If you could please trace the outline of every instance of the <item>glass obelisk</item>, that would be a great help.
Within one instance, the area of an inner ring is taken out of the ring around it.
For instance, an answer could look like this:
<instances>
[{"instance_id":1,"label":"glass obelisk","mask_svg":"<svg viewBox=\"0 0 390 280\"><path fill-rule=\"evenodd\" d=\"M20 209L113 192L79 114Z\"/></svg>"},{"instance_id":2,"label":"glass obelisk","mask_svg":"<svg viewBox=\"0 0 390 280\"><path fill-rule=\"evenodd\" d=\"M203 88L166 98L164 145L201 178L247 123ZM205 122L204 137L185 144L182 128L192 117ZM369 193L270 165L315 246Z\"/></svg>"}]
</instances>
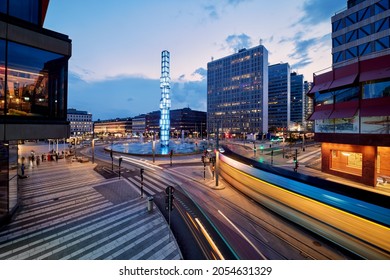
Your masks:
<instances>
[{"instance_id":1,"label":"glass obelisk","mask_svg":"<svg viewBox=\"0 0 390 280\"><path fill-rule=\"evenodd\" d=\"M161 67L160 90L161 88L160 111L161 112L160 119L160 142L162 147L166 147L169 145L170 127L170 109L171 105L170 94L170 65L169 67L170 59L170 53L166 50L162 51Z\"/></svg>"}]
</instances>

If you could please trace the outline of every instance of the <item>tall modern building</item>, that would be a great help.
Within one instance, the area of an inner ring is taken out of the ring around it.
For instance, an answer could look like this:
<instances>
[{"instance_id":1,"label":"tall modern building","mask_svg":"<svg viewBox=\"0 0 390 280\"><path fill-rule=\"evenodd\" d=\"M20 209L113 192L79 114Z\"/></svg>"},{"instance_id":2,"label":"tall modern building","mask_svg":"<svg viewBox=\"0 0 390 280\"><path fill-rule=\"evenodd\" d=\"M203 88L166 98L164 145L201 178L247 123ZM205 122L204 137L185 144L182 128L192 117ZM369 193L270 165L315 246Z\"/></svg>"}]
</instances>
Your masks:
<instances>
[{"instance_id":1,"label":"tall modern building","mask_svg":"<svg viewBox=\"0 0 390 280\"><path fill-rule=\"evenodd\" d=\"M291 69L288 63L282 63L280 64L271 65L268 67L269 77L268 104L268 109L269 127L270 131L287 131L290 124L291 102Z\"/></svg>"},{"instance_id":2,"label":"tall modern building","mask_svg":"<svg viewBox=\"0 0 390 280\"><path fill-rule=\"evenodd\" d=\"M313 99L309 97L308 93L309 93L313 85L313 83L312 82L304 81L304 86L303 84L304 90L304 120L303 118L304 126L304 130L307 131L313 132L314 130L314 125L313 121L309 120L309 118L313 112Z\"/></svg>"},{"instance_id":3,"label":"tall modern building","mask_svg":"<svg viewBox=\"0 0 390 280\"><path fill-rule=\"evenodd\" d=\"M214 135L217 131L232 135L238 136L253 133L268 133L268 51L264 46L260 45L250 49L241 49L236 53L220 59L209 62L207 66L207 126L208 134Z\"/></svg>"},{"instance_id":4,"label":"tall modern building","mask_svg":"<svg viewBox=\"0 0 390 280\"><path fill-rule=\"evenodd\" d=\"M49 4L49 0L1 0L0 5L0 155L0 223L10 218L19 205L19 199L18 176L22 160L18 154L18 142L22 140L39 139L61 139L69 137L69 124L67 120L67 97L68 61L71 56L71 41L68 36L43 28L46 12Z\"/></svg>"},{"instance_id":5,"label":"tall modern building","mask_svg":"<svg viewBox=\"0 0 390 280\"><path fill-rule=\"evenodd\" d=\"M322 171L363 183L370 186L375 186L389 181L390 175L390 34L390 5L389 0L372 0L358 1L348 1L348 8L332 17L333 66L331 71L312 76L314 84L309 94L314 98L314 111L309 120L315 120L315 140L322 142Z\"/></svg>"},{"instance_id":6,"label":"tall modern building","mask_svg":"<svg viewBox=\"0 0 390 280\"><path fill-rule=\"evenodd\" d=\"M160 109L161 114L160 119L160 144L163 146L169 146L170 126L170 109L171 105L170 92L170 53L165 50L162 53L161 66L161 70L160 87L161 90Z\"/></svg>"},{"instance_id":7,"label":"tall modern building","mask_svg":"<svg viewBox=\"0 0 390 280\"><path fill-rule=\"evenodd\" d=\"M296 126L302 130L304 129L303 125L304 125L304 83L304 79L303 75L300 75L295 72L292 72L290 78L291 84L290 113L290 121L292 125Z\"/></svg>"}]
</instances>

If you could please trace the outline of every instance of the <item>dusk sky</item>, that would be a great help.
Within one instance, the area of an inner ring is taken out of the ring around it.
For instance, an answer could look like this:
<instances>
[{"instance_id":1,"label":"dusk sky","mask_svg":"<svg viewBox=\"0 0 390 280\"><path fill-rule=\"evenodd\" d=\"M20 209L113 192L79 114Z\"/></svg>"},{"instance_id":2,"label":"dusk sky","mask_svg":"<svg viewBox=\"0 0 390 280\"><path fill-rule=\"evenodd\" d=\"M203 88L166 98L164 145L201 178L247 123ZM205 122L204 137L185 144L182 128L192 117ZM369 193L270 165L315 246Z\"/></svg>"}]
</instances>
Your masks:
<instances>
[{"instance_id":1,"label":"dusk sky","mask_svg":"<svg viewBox=\"0 0 390 280\"><path fill-rule=\"evenodd\" d=\"M213 58L218 59L231 54L242 48L249 48L259 45L260 40L269 52L269 64L289 63L293 70L304 75L305 80L312 81L313 73L331 67L331 24L330 17L346 7L347 0L207 0L117 0L107 1L85 0L51 0L49 6L44 27L68 35L72 41L72 56L69 62L69 76L68 107L86 111L93 114L93 120L129 117L159 109L160 91L159 84L161 51L168 50L171 55L171 88L172 110L188 107L194 110L206 111L207 97L207 64Z\"/></svg>"}]
</instances>

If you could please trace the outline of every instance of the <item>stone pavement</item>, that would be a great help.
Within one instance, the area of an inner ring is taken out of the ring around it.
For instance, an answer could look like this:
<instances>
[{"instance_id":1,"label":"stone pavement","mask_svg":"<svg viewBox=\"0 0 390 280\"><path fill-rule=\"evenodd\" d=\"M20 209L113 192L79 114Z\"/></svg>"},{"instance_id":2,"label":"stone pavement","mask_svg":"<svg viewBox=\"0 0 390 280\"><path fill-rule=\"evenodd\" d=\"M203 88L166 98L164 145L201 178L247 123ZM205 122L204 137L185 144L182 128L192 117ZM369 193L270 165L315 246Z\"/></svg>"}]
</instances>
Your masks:
<instances>
[{"instance_id":1,"label":"stone pavement","mask_svg":"<svg viewBox=\"0 0 390 280\"><path fill-rule=\"evenodd\" d=\"M181 253L174 239L170 238L169 229L166 221L157 207L149 212L147 198L140 198L138 189L127 180L118 178L106 179L92 169L96 166L91 163L80 163L62 159L58 161L44 161L38 166L31 168L25 168L28 178L20 180L22 208L12 222L0 229L0 259L50 259L54 260L67 259L137 259L170 260L182 258Z\"/></svg>"}]
</instances>

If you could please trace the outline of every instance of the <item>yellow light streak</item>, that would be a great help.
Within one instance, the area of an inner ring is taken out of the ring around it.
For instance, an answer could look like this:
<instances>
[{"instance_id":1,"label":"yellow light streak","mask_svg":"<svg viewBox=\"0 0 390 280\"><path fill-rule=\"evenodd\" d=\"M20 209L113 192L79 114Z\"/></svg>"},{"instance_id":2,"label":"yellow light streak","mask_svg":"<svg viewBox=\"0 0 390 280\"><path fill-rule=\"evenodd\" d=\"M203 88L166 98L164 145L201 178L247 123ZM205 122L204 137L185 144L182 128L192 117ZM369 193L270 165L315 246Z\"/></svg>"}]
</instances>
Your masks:
<instances>
[{"instance_id":1,"label":"yellow light streak","mask_svg":"<svg viewBox=\"0 0 390 280\"><path fill-rule=\"evenodd\" d=\"M224 260L224 258L222 254L219 250L218 248L206 230L202 224L199 220L200 219L196 218L195 219L201 229L202 232L206 238L210 245L217 254L219 258L219 259Z\"/></svg>"}]
</instances>

